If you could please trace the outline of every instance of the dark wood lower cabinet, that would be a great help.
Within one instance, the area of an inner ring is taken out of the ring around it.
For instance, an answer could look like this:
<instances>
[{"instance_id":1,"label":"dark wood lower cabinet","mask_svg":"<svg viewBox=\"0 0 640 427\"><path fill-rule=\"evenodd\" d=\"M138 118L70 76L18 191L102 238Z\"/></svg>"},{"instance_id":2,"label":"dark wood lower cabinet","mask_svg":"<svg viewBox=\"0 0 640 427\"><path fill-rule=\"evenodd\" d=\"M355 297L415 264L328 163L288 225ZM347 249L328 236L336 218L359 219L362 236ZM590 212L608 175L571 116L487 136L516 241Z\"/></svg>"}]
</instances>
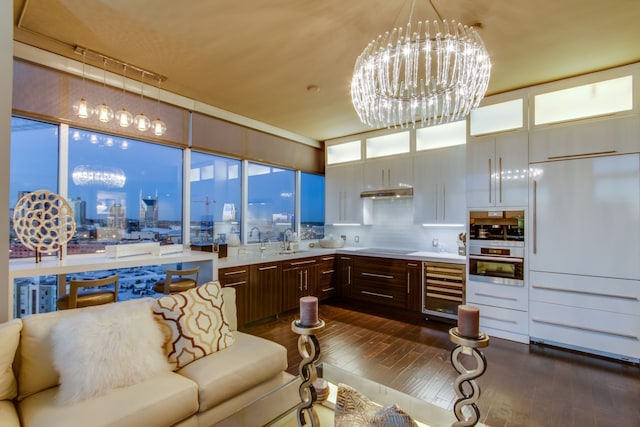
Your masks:
<instances>
[{"instance_id":1,"label":"dark wood lower cabinet","mask_svg":"<svg viewBox=\"0 0 640 427\"><path fill-rule=\"evenodd\" d=\"M249 266L238 266L240 267L225 268L218 270L218 277L220 282L223 287L233 287L236 292L236 306L238 327L241 328L252 321L250 305L249 276Z\"/></svg>"},{"instance_id":2,"label":"dark wood lower cabinet","mask_svg":"<svg viewBox=\"0 0 640 427\"><path fill-rule=\"evenodd\" d=\"M407 277L407 309L413 312L422 313L423 306L422 283L422 262L416 261L406 261Z\"/></svg>"},{"instance_id":3,"label":"dark wood lower cabinet","mask_svg":"<svg viewBox=\"0 0 640 427\"><path fill-rule=\"evenodd\" d=\"M318 260L317 258L305 258L282 262L282 282L283 290L282 295L283 301L282 312L293 310L299 307L299 299L304 296L317 295L316 291L317 287L316 269Z\"/></svg>"},{"instance_id":4,"label":"dark wood lower cabinet","mask_svg":"<svg viewBox=\"0 0 640 427\"><path fill-rule=\"evenodd\" d=\"M322 301L337 295L337 278L335 272L336 267L335 256L330 256L320 257L317 266L317 287L316 294L319 300Z\"/></svg>"},{"instance_id":5,"label":"dark wood lower cabinet","mask_svg":"<svg viewBox=\"0 0 640 427\"><path fill-rule=\"evenodd\" d=\"M407 281L405 261L393 259L359 256L353 258L353 274L352 281L351 298L365 302L378 304L396 308L407 308Z\"/></svg>"},{"instance_id":6,"label":"dark wood lower cabinet","mask_svg":"<svg viewBox=\"0 0 640 427\"><path fill-rule=\"evenodd\" d=\"M351 256L341 255L337 255L336 266L337 272L336 276L337 284L337 293L339 297L346 298L350 298L351 296L352 281L353 265Z\"/></svg>"},{"instance_id":7,"label":"dark wood lower cabinet","mask_svg":"<svg viewBox=\"0 0 640 427\"><path fill-rule=\"evenodd\" d=\"M250 305L251 321L260 320L274 316L282 312L282 287L280 267L280 262L273 262L271 263L266 263L251 265L249 278L250 288Z\"/></svg>"}]
</instances>

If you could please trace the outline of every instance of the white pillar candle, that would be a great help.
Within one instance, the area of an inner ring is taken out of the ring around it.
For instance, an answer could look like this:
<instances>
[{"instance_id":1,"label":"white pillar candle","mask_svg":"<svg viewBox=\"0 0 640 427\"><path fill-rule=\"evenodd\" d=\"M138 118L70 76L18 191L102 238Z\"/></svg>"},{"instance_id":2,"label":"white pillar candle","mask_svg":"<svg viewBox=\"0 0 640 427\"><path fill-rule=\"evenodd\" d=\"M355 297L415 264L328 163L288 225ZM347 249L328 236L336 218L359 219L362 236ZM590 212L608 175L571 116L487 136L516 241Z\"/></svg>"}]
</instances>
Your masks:
<instances>
[{"instance_id":1,"label":"white pillar candle","mask_svg":"<svg viewBox=\"0 0 640 427\"><path fill-rule=\"evenodd\" d=\"M480 336L479 325L479 309L476 307L465 305L458 305L458 333L462 336L472 338L476 338Z\"/></svg>"},{"instance_id":2,"label":"white pillar candle","mask_svg":"<svg viewBox=\"0 0 640 427\"><path fill-rule=\"evenodd\" d=\"M300 324L303 326L313 326L319 324L318 313L318 301L317 297L309 296L304 297L300 298Z\"/></svg>"}]
</instances>

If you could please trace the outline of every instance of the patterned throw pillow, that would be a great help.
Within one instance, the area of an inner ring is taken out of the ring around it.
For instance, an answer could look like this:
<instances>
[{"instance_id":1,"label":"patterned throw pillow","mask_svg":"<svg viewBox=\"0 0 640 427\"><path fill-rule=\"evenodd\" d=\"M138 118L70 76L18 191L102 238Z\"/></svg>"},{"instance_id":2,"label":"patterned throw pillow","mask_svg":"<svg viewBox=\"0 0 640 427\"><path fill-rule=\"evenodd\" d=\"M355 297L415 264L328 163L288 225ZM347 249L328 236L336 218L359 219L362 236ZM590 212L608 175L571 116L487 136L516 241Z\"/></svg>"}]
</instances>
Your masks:
<instances>
[{"instance_id":1,"label":"patterned throw pillow","mask_svg":"<svg viewBox=\"0 0 640 427\"><path fill-rule=\"evenodd\" d=\"M153 312L156 319L160 324L166 337L164 348L169 362L174 368L178 369L200 358L225 348L233 344L235 339L224 316L222 292L219 282L216 281L182 292L159 298L153 305Z\"/></svg>"}]
</instances>

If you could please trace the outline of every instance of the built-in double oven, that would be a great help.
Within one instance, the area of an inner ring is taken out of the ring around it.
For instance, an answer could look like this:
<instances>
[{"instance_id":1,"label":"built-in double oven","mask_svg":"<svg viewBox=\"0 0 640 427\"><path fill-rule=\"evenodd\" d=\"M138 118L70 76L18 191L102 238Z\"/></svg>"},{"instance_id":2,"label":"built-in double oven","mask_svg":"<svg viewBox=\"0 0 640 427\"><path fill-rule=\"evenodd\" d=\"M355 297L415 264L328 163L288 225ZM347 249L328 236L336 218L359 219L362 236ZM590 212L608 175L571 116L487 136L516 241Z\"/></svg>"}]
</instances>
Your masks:
<instances>
[{"instance_id":1,"label":"built-in double oven","mask_svg":"<svg viewBox=\"0 0 640 427\"><path fill-rule=\"evenodd\" d=\"M469 280L516 286L524 286L525 231L525 212L521 210L492 210L488 211L469 211L469 232L468 265Z\"/></svg>"}]
</instances>

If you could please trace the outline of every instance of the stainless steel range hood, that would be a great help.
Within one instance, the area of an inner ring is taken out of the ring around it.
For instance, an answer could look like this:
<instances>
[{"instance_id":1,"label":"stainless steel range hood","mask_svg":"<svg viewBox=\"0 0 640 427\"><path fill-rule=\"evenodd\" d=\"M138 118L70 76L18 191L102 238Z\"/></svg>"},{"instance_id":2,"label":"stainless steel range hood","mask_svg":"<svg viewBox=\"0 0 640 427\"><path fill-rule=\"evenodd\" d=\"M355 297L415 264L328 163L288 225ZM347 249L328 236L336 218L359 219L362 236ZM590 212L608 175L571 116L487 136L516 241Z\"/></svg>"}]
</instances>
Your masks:
<instances>
[{"instance_id":1,"label":"stainless steel range hood","mask_svg":"<svg viewBox=\"0 0 640 427\"><path fill-rule=\"evenodd\" d=\"M387 189L373 190L363 191L360 196L362 198L398 198L402 197L409 198L413 197L413 187L408 187L406 188Z\"/></svg>"}]
</instances>

